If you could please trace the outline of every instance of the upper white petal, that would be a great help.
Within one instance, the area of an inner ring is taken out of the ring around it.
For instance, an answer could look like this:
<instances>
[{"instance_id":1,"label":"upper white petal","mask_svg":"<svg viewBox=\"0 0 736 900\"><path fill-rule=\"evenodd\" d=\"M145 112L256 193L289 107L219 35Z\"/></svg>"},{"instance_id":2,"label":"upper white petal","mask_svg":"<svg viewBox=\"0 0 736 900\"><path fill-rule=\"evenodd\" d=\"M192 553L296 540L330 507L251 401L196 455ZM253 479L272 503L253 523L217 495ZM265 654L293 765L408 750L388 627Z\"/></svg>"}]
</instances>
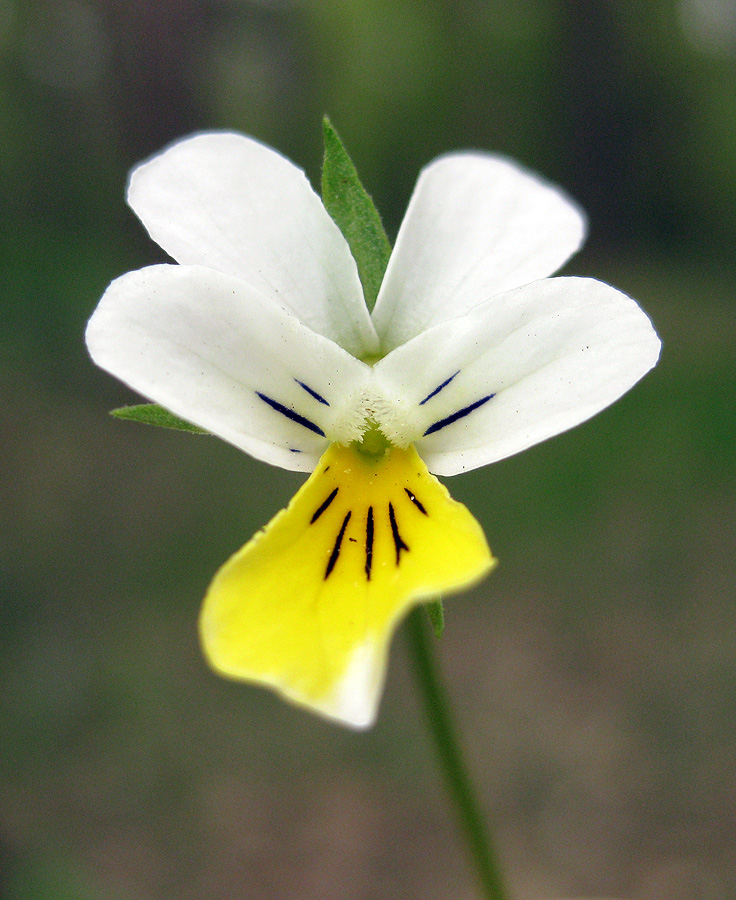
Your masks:
<instances>
[{"instance_id":1,"label":"upper white petal","mask_svg":"<svg viewBox=\"0 0 736 900\"><path fill-rule=\"evenodd\" d=\"M373 372L384 393L400 406L405 441L412 441L430 470L441 475L451 475L500 460L586 420L616 400L657 362L661 344L648 318L633 300L604 283L582 278L554 278L535 282L497 297L460 318L436 326L377 362Z\"/></svg>"},{"instance_id":2,"label":"upper white petal","mask_svg":"<svg viewBox=\"0 0 736 900\"><path fill-rule=\"evenodd\" d=\"M203 265L241 278L279 306L292 311L305 325L340 344L357 358L376 353L377 338L365 304L355 262L345 240L301 170L273 150L252 139L235 133L208 133L181 140L136 168L131 175L127 200L154 240L181 264Z\"/></svg>"},{"instance_id":3,"label":"upper white petal","mask_svg":"<svg viewBox=\"0 0 736 900\"><path fill-rule=\"evenodd\" d=\"M343 407L372 374L371 369L328 339L307 329L295 316L273 305L253 288L237 278L199 266L160 265L128 273L111 283L88 325L86 339L93 360L140 393L187 420L219 436L257 458L281 467L299 471L311 471L330 440L341 437L340 425L351 412Z\"/></svg>"},{"instance_id":4,"label":"upper white petal","mask_svg":"<svg viewBox=\"0 0 736 900\"><path fill-rule=\"evenodd\" d=\"M384 354L435 324L461 315L495 295L552 274L582 245L586 222L581 211L563 192L505 158L479 153L458 153L439 158L421 172L398 235L373 314Z\"/></svg>"}]
</instances>

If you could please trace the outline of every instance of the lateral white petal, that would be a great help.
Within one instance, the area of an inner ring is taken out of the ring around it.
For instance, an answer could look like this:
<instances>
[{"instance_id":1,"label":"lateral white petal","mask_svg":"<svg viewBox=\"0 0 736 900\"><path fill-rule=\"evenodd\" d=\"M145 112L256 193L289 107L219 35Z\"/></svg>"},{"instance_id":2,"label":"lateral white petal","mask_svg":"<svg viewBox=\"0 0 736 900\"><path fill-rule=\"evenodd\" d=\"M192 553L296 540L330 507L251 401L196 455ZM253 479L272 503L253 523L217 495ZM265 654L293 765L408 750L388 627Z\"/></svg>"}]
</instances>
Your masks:
<instances>
[{"instance_id":1,"label":"lateral white petal","mask_svg":"<svg viewBox=\"0 0 736 900\"><path fill-rule=\"evenodd\" d=\"M93 360L146 397L264 461L290 470L311 471L326 447L336 423L344 413L345 397L354 394L371 374L370 369L327 338L312 332L293 315L273 305L254 289L238 279L204 267L159 265L128 273L111 283L88 325L86 339Z\"/></svg>"},{"instance_id":2,"label":"lateral white petal","mask_svg":"<svg viewBox=\"0 0 736 900\"><path fill-rule=\"evenodd\" d=\"M580 247L585 233L584 214L563 192L505 158L481 153L458 153L439 158L421 172L399 232L373 314L384 354L435 324L461 315L493 296L552 274Z\"/></svg>"},{"instance_id":3,"label":"lateral white petal","mask_svg":"<svg viewBox=\"0 0 736 900\"><path fill-rule=\"evenodd\" d=\"M243 279L277 305L289 310L314 331L329 337L358 358L376 353L377 338L365 304L355 262L342 235L301 170L273 150L252 139L233 133L208 133L184 139L137 167L131 174L127 200L154 240L179 263L206 266Z\"/></svg>"},{"instance_id":4,"label":"lateral white petal","mask_svg":"<svg viewBox=\"0 0 736 900\"><path fill-rule=\"evenodd\" d=\"M615 401L644 375L659 359L660 342L648 318L633 300L606 284L585 278L557 278L538 281L499 296L458 319L436 326L390 354L375 366L375 375L387 396L404 398L401 415L406 427L405 439L413 442L430 470L438 475L451 475L500 460L579 424Z\"/></svg>"}]
</instances>

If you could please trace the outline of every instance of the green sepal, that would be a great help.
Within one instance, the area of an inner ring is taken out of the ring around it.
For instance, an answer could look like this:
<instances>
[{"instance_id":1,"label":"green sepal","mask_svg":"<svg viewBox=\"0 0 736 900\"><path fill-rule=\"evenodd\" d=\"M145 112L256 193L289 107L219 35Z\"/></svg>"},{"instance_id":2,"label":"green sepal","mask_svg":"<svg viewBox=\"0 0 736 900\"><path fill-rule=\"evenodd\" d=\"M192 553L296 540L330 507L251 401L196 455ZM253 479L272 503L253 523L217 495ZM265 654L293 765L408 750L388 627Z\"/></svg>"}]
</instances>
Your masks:
<instances>
[{"instance_id":1,"label":"green sepal","mask_svg":"<svg viewBox=\"0 0 736 900\"><path fill-rule=\"evenodd\" d=\"M207 434L210 433L176 416L164 408L156 404L139 404L113 409L109 414L119 419L197 434Z\"/></svg>"},{"instance_id":2,"label":"green sepal","mask_svg":"<svg viewBox=\"0 0 736 900\"><path fill-rule=\"evenodd\" d=\"M438 599L425 604L425 608L436 638L438 640L443 636L445 620L442 599Z\"/></svg>"},{"instance_id":3,"label":"green sepal","mask_svg":"<svg viewBox=\"0 0 736 900\"><path fill-rule=\"evenodd\" d=\"M367 307L372 312L391 252L391 246L382 224L380 216L371 198L362 185L355 168L341 140L328 118L323 117L324 157L322 176L322 198L326 209L340 229L348 244L357 265Z\"/></svg>"}]
</instances>

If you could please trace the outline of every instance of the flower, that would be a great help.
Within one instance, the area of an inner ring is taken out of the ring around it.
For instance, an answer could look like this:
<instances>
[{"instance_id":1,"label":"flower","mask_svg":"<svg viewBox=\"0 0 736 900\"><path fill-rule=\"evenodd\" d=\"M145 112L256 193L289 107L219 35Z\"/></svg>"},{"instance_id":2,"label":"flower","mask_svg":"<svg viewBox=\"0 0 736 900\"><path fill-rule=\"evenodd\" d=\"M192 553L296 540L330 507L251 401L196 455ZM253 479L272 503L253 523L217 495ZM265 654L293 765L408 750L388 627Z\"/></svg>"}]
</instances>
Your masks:
<instances>
[{"instance_id":1,"label":"flower","mask_svg":"<svg viewBox=\"0 0 736 900\"><path fill-rule=\"evenodd\" d=\"M480 527L465 507L454 501L433 474L452 475L494 462L580 423L617 399L657 362L660 344L649 320L633 300L605 284L587 278L548 277L581 246L584 216L562 192L507 160L487 153L457 153L438 158L421 172L371 313L364 300L358 270L345 239L300 170L270 148L236 133L210 133L183 139L133 170L127 199L155 241L178 262L130 272L111 283L89 323L86 340L93 360L146 397L269 464L312 473L291 504L220 569L208 590L199 624L203 648L213 668L228 676L269 685L292 701L357 728L373 722L384 676L388 645L396 624L411 606L476 582L495 564Z\"/></svg>"}]
</instances>

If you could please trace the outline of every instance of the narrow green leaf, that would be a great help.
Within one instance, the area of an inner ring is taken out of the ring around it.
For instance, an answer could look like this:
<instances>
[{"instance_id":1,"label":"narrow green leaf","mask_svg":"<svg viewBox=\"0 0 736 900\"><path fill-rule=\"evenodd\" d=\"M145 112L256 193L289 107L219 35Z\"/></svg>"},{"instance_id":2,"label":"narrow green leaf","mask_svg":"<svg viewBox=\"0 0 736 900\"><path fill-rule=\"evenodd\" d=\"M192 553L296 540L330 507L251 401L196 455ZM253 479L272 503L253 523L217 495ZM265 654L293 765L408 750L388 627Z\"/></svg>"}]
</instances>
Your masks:
<instances>
[{"instance_id":1,"label":"narrow green leaf","mask_svg":"<svg viewBox=\"0 0 736 900\"><path fill-rule=\"evenodd\" d=\"M208 432L176 416L157 404L141 404L118 408L111 411L111 415L120 419L166 428L199 434L208 434Z\"/></svg>"},{"instance_id":2,"label":"narrow green leaf","mask_svg":"<svg viewBox=\"0 0 736 900\"><path fill-rule=\"evenodd\" d=\"M442 637L444 629L444 610L441 598L425 604L426 611L435 635L438 640Z\"/></svg>"},{"instance_id":3,"label":"narrow green leaf","mask_svg":"<svg viewBox=\"0 0 736 900\"><path fill-rule=\"evenodd\" d=\"M372 312L391 251L391 247L375 205L360 181L356 170L340 138L327 117L323 121L324 147L324 159L322 175L322 195L324 204L328 212L340 229L348 244L356 262L368 309Z\"/></svg>"}]
</instances>

